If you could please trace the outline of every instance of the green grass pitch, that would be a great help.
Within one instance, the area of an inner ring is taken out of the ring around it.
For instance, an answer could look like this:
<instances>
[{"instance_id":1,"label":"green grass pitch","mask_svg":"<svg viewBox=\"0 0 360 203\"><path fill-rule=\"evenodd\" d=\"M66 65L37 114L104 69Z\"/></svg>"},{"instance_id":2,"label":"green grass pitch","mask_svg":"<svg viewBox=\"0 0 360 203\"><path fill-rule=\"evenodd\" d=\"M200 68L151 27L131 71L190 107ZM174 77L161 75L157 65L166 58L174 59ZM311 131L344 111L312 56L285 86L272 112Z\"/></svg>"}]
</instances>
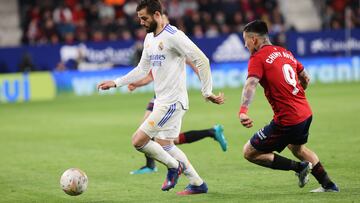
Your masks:
<instances>
[{"instance_id":1,"label":"green grass pitch","mask_svg":"<svg viewBox=\"0 0 360 203\"><path fill-rule=\"evenodd\" d=\"M246 161L242 156L242 147L253 133L270 121L272 114L270 107L263 95L262 88L258 88L256 97L248 113L255 121L255 126L250 129L243 128L237 118L240 100L241 89L223 89L227 99L225 105L219 106L204 102L199 91L190 91L190 109L184 117L182 131L212 127L216 123L223 123L229 144L228 152L222 152L219 145L211 139L207 138L196 143L181 146L199 173L208 184L210 193L203 195L180 197L175 194L187 185L187 179L182 176L176 188L168 192L162 192L160 188L166 173L166 168L158 164L159 172L151 175L130 175L129 171L137 168L144 164L143 155L131 147L131 136L140 124L146 104L153 94L114 95L83 97L77 97L69 95L60 95L55 101L18 104L0 104L0 202L207 202L360 202L360 83L346 83L348 84L311 85L306 92L314 113L308 146L318 154L329 174L341 189L341 193L311 194L308 191L319 186L312 176L309 184L300 190L297 185L297 179L293 172L276 171L254 165ZM59 178L63 171L71 167L77 167L85 171L89 178L89 187L85 193L76 197L67 196L59 187ZM286 150L281 154L291 157L290 152Z\"/></svg>"}]
</instances>

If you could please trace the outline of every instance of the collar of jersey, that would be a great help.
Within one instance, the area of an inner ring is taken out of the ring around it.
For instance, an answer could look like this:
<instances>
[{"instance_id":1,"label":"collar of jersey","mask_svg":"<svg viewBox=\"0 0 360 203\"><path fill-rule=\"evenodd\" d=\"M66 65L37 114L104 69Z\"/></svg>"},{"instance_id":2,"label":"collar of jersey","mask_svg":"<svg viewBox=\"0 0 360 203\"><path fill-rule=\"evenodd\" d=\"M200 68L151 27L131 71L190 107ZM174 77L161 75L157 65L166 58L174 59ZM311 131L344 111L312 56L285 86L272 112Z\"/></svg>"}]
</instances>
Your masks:
<instances>
[{"instance_id":1,"label":"collar of jersey","mask_svg":"<svg viewBox=\"0 0 360 203\"><path fill-rule=\"evenodd\" d=\"M271 46L271 44L268 44L261 46L261 48L251 55L254 55L260 51L262 49L267 46Z\"/></svg>"},{"instance_id":2,"label":"collar of jersey","mask_svg":"<svg viewBox=\"0 0 360 203\"><path fill-rule=\"evenodd\" d=\"M166 24L161 32L159 32L156 36L154 32L154 37L156 37L160 35L165 29L166 27L170 25L171 24Z\"/></svg>"}]
</instances>

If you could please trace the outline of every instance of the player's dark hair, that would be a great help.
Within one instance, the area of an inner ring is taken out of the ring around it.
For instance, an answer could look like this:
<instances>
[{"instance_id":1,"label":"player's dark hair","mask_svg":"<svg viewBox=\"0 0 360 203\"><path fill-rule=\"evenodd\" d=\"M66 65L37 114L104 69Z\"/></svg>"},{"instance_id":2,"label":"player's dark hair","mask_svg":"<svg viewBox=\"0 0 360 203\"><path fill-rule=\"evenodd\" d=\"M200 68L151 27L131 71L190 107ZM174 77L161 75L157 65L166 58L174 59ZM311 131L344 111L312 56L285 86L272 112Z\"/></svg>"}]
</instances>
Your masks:
<instances>
[{"instance_id":1,"label":"player's dark hair","mask_svg":"<svg viewBox=\"0 0 360 203\"><path fill-rule=\"evenodd\" d=\"M163 14L163 8L161 3L160 0L141 0L136 9L137 12L145 8L147 9L147 13L151 15L155 14L156 10L157 11L161 14Z\"/></svg>"},{"instance_id":2,"label":"player's dark hair","mask_svg":"<svg viewBox=\"0 0 360 203\"><path fill-rule=\"evenodd\" d=\"M259 20L255 20L251 22L247 24L246 24L243 31L246 32L251 32L256 33L260 35L266 35L268 34L268 30L267 25L264 21Z\"/></svg>"},{"instance_id":3,"label":"player's dark hair","mask_svg":"<svg viewBox=\"0 0 360 203\"><path fill-rule=\"evenodd\" d=\"M168 16L168 14L167 10L164 9L163 11L163 15Z\"/></svg>"}]
</instances>

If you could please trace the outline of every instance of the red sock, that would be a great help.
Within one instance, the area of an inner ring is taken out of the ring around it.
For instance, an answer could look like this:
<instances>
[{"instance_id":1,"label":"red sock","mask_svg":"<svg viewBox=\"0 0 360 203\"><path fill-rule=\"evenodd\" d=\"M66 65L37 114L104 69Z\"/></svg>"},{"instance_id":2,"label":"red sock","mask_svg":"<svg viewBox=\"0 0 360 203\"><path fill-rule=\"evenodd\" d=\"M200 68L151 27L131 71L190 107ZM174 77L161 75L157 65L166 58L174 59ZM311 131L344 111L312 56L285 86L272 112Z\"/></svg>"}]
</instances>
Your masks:
<instances>
[{"instance_id":1,"label":"red sock","mask_svg":"<svg viewBox=\"0 0 360 203\"><path fill-rule=\"evenodd\" d=\"M186 139L184 133L180 133L179 136L179 144L181 144L186 143Z\"/></svg>"}]
</instances>

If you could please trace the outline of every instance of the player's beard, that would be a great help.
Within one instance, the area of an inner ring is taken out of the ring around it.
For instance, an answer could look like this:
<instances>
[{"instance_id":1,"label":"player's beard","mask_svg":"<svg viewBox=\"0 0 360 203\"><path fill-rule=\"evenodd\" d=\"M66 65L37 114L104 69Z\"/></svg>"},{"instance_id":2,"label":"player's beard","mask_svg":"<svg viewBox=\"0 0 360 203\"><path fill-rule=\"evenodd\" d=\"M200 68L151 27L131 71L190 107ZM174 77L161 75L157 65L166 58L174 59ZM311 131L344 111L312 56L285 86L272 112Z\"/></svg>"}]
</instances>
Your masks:
<instances>
[{"instance_id":1,"label":"player's beard","mask_svg":"<svg viewBox=\"0 0 360 203\"><path fill-rule=\"evenodd\" d=\"M155 31L157 27L157 23L153 18L153 20L148 27L146 27L147 34L148 33L155 32Z\"/></svg>"}]
</instances>

